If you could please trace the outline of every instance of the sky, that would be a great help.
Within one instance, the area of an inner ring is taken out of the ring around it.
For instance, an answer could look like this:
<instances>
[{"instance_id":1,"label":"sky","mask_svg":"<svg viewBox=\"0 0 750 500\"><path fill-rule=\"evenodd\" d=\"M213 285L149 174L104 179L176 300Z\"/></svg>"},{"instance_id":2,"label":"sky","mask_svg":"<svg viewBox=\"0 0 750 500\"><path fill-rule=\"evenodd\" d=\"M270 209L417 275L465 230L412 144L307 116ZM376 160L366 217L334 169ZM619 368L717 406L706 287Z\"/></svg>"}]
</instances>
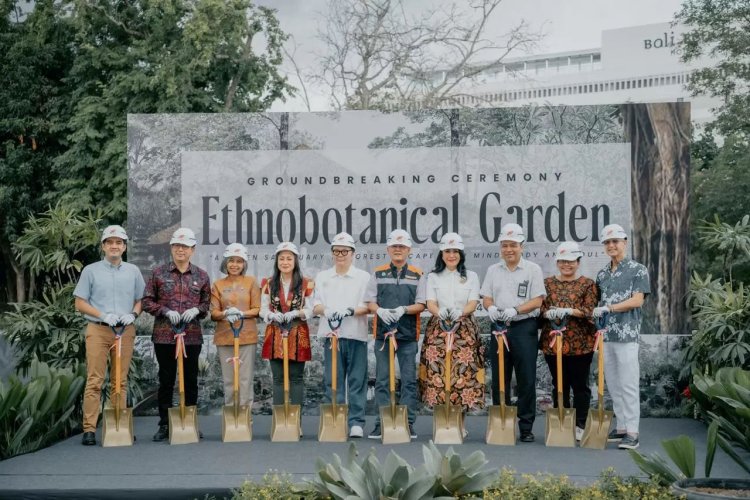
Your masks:
<instances>
[{"instance_id":1,"label":"sky","mask_svg":"<svg viewBox=\"0 0 750 500\"><path fill-rule=\"evenodd\" d=\"M601 45L601 32L604 30L671 21L680 6L680 0L504 0L494 13L487 33L501 35L523 19L535 30L543 30L545 37L533 53L539 54L596 48ZM309 71L315 67L315 53L319 53L325 48L316 38L317 27L322 21L327 5L327 0L259 0L255 2L276 9L282 29L294 37L296 44L295 58L300 66ZM284 102L278 102L273 106L272 111L306 111L304 104L300 98L292 98ZM331 110L322 89L308 89L312 94L312 111L322 111ZM408 9L418 9L429 6L434 0L403 0ZM289 73L290 81L298 87L290 65L285 64L284 70ZM455 0L456 5L467 4L469 0ZM526 54L514 54L521 57Z\"/></svg>"}]
</instances>

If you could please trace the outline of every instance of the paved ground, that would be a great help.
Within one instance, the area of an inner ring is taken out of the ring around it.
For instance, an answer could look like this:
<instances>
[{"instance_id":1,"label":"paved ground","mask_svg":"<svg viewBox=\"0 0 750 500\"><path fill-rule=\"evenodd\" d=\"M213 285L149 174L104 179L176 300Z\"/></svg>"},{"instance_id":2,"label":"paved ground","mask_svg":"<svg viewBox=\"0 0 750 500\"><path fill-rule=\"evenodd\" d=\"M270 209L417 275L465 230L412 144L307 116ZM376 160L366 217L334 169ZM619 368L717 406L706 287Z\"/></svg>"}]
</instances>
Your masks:
<instances>
[{"instance_id":1,"label":"paved ground","mask_svg":"<svg viewBox=\"0 0 750 500\"><path fill-rule=\"evenodd\" d=\"M178 492L182 489L186 498L199 497L195 491L216 491L240 485L247 478L258 479L270 469L287 472L300 482L314 474L315 458L347 453L348 443L319 443L316 438L318 421L316 417L303 417L304 437L300 443L273 443L269 441L270 416L256 416L254 422L254 440L250 443L221 443L221 422L219 416L200 417L200 424L205 437L199 444L175 446L150 441L156 427L156 417L135 418L136 445L122 448L82 447L79 435L44 450L0 462L0 498L38 498L51 495L84 498L114 497L102 491L112 489L142 498L157 494L152 491L167 489ZM510 467L520 473L544 472L568 475L575 483L594 481L602 470L612 466L620 475L641 475L627 453L611 445L605 450L544 447L544 418L537 418L535 429L536 443L519 443L513 447L485 445L484 440L486 417L468 417L469 437L463 445L455 446L456 451L467 455L477 449L483 450L492 467ZM665 455L659 444L662 439L683 434L695 437L698 457L697 471L702 471L705 446L705 428L701 423L687 419L643 419L641 423L641 452L658 451ZM355 440L362 454L374 448L381 461L391 448L414 466L422 463L422 444L431 439L432 417L419 417L415 427L420 437L410 444L383 446L380 442L366 439ZM712 475L716 477L748 477L724 452L718 450Z\"/></svg>"}]
</instances>

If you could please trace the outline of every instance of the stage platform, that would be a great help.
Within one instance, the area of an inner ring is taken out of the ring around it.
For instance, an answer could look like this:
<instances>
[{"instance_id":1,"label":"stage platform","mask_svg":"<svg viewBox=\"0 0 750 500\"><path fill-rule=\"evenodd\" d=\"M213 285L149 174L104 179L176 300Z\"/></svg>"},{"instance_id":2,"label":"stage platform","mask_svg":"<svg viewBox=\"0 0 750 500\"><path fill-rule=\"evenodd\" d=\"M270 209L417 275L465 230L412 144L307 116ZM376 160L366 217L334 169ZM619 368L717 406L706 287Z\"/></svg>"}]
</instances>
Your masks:
<instances>
[{"instance_id":1,"label":"stage platform","mask_svg":"<svg viewBox=\"0 0 750 500\"><path fill-rule=\"evenodd\" d=\"M202 416L198 419L205 438L196 444L175 446L150 441L156 429L157 417L139 417L135 419L136 445L121 448L83 447L79 435L42 450L0 462L0 498L163 498L203 498L206 493L222 498L246 479L260 479L269 469L289 473L295 481L302 482L314 474L316 456L330 459L333 453L345 454L349 443L318 443L317 438L318 417L303 417L304 438L298 443L272 443L269 439L271 416L254 416L254 440L250 443L221 443L221 416ZM642 475L625 451L612 444L605 450L544 447L544 416L537 418L535 425L536 443L519 443L514 447L490 446L484 443L486 417L467 417L469 436L465 443L453 448L464 456L478 449L484 452L492 467L510 467L519 473L537 473L565 474L578 484L595 481L602 470L612 466L621 476ZM662 439L684 434L695 437L698 459L696 470L702 474L706 432L703 424L689 419L642 419L640 451L648 453L657 451L666 456L660 445ZM374 448L382 461L391 448L411 464L422 464L422 445L431 439L432 419L428 416L420 416L415 427L420 437L409 444L384 446L377 440L355 439L361 455ZM746 473L718 449L712 476L717 477L747 477ZM366 432L370 430L374 417L369 417Z\"/></svg>"}]
</instances>

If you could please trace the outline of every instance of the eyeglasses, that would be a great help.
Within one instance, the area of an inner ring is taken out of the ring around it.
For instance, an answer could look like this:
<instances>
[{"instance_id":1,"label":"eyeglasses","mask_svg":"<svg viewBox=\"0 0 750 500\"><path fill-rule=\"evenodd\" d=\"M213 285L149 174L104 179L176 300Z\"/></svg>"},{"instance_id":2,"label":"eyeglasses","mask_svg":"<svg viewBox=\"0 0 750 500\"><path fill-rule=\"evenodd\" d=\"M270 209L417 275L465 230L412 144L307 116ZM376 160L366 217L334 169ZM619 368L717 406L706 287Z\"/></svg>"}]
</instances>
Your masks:
<instances>
[{"instance_id":1,"label":"eyeglasses","mask_svg":"<svg viewBox=\"0 0 750 500\"><path fill-rule=\"evenodd\" d=\"M340 250L332 250L332 254L335 256L346 256L352 251L348 249L342 249Z\"/></svg>"}]
</instances>

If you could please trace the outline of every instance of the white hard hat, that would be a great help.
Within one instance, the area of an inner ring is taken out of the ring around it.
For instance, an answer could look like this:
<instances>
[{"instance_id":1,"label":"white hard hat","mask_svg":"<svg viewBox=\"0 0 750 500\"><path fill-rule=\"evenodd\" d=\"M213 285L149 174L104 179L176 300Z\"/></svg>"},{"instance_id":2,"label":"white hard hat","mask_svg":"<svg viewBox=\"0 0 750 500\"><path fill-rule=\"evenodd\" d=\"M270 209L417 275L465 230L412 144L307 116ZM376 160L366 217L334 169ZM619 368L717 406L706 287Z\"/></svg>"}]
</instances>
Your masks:
<instances>
[{"instance_id":1,"label":"white hard hat","mask_svg":"<svg viewBox=\"0 0 750 500\"><path fill-rule=\"evenodd\" d=\"M402 245L408 247L412 247L412 241L410 236L408 232L402 229L396 229L390 233L387 239L387 246Z\"/></svg>"},{"instance_id":2,"label":"white hard hat","mask_svg":"<svg viewBox=\"0 0 750 500\"><path fill-rule=\"evenodd\" d=\"M101 242L103 242L108 238L113 237L120 238L125 241L127 241L128 237L123 227L119 225L111 225L107 227L102 231Z\"/></svg>"},{"instance_id":3,"label":"white hard hat","mask_svg":"<svg viewBox=\"0 0 750 500\"><path fill-rule=\"evenodd\" d=\"M519 225L514 223L510 223L505 225L501 229L501 233L499 239L500 242L505 241L512 241L522 243L525 241L525 236L523 228Z\"/></svg>"},{"instance_id":4,"label":"white hard hat","mask_svg":"<svg viewBox=\"0 0 750 500\"><path fill-rule=\"evenodd\" d=\"M575 242L564 242L559 245L556 250L556 260L571 261L577 260L583 256L583 253L580 249L579 245Z\"/></svg>"},{"instance_id":5,"label":"white hard hat","mask_svg":"<svg viewBox=\"0 0 750 500\"><path fill-rule=\"evenodd\" d=\"M232 243L226 247L226 248L222 257L226 259L232 257L240 257L247 263L249 259L248 254L246 247L240 243Z\"/></svg>"},{"instance_id":6,"label":"white hard hat","mask_svg":"<svg viewBox=\"0 0 750 500\"><path fill-rule=\"evenodd\" d=\"M279 253L283 251L288 251L298 256L299 256L299 251L297 247L294 243L290 242L283 242L278 244L275 250L274 255L275 256Z\"/></svg>"},{"instance_id":7,"label":"white hard hat","mask_svg":"<svg viewBox=\"0 0 750 500\"><path fill-rule=\"evenodd\" d=\"M461 236L455 232L451 232L443 235L440 241L439 250L444 251L450 249L464 250L464 244Z\"/></svg>"},{"instance_id":8,"label":"white hard hat","mask_svg":"<svg viewBox=\"0 0 750 500\"><path fill-rule=\"evenodd\" d=\"M331 246L346 246L355 249L355 245L353 237L349 234L345 232L341 232L336 235L331 242Z\"/></svg>"},{"instance_id":9,"label":"white hard hat","mask_svg":"<svg viewBox=\"0 0 750 500\"><path fill-rule=\"evenodd\" d=\"M627 234L623 228L623 227L618 224L609 224L603 228L600 234L600 239L604 244L607 240L616 239L627 239Z\"/></svg>"},{"instance_id":10,"label":"white hard hat","mask_svg":"<svg viewBox=\"0 0 750 500\"><path fill-rule=\"evenodd\" d=\"M170 240L170 245L177 244L184 245L190 247L194 247L197 241L194 233L190 228L181 227L174 232Z\"/></svg>"}]
</instances>

